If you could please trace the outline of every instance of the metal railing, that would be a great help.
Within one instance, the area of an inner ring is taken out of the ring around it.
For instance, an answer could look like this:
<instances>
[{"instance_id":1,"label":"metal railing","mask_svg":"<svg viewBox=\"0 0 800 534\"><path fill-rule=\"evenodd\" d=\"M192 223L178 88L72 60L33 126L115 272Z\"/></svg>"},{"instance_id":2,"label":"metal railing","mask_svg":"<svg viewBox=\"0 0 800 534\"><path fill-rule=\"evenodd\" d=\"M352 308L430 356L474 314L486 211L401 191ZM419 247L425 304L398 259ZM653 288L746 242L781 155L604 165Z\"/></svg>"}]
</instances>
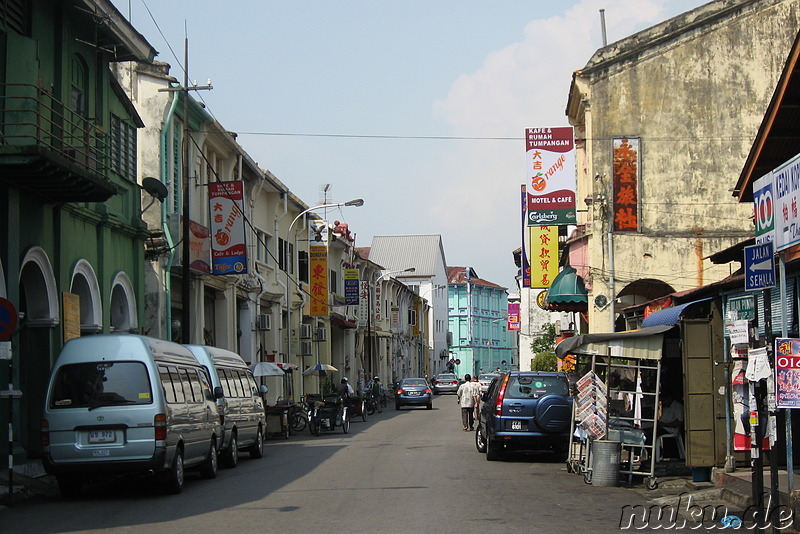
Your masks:
<instances>
[{"instance_id":1,"label":"metal railing","mask_svg":"<svg viewBox=\"0 0 800 534\"><path fill-rule=\"evenodd\" d=\"M0 84L0 147L11 146L38 146L58 154L81 168L105 175L109 169L109 137L96 120L87 118L76 112L45 90L32 84L7 84Z\"/></svg>"}]
</instances>

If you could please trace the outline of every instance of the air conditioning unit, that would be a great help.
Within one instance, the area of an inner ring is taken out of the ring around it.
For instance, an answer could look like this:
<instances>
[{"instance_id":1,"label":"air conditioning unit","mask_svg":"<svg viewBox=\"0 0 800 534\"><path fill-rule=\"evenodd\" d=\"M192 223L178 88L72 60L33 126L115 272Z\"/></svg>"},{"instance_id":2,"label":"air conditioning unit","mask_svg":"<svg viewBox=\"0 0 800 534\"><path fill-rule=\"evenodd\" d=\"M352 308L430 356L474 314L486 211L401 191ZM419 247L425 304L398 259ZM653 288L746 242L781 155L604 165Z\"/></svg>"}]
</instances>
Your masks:
<instances>
[{"instance_id":1,"label":"air conditioning unit","mask_svg":"<svg viewBox=\"0 0 800 534\"><path fill-rule=\"evenodd\" d=\"M302 341L301 344L301 356L308 356L312 354L312 345L310 341Z\"/></svg>"},{"instance_id":2,"label":"air conditioning unit","mask_svg":"<svg viewBox=\"0 0 800 534\"><path fill-rule=\"evenodd\" d=\"M324 328L317 328L315 332L315 340L318 341L326 341L327 335L327 330Z\"/></svg>"},{"instance_id":3,"label":"air conditioning unit","mask_svg":"<svg viewBox=\"0 0 800 534\"><path fill-rule=\"evenodd\" d=\"M311 339L311 325L305 324L301 324L300 327L301 325L300 335L301 339Z\"/></svg>"},{"instance_id":4,"label":"air conditioning unit","mask_svg":"<svg viewBox=\"0 0 800 534\"><path fill-rule=\"evenodd\" d=\"M271 315L267 314L257 314L256 317L256 330L271 330Z\"/></svg>"}]
</instances>

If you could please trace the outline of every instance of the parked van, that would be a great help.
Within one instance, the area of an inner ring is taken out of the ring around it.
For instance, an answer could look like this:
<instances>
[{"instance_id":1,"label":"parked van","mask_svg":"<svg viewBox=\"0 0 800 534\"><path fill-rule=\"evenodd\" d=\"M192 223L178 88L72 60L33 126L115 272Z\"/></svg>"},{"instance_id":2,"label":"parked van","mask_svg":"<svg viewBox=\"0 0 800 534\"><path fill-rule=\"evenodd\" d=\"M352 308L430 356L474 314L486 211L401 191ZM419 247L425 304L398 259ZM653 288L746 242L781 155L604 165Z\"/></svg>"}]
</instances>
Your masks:
<instances>
[{"instance_id":1,"label":"parked van","mask_svg":"<svg viewBox=\"0 0 800 534\"><path fill-rule=\"evenodd\" d=\"M223 425L220 453L221 460L229 467L234 467L238 464L239 450L247 449L252 458L259 458L263 457L264 435L266 428L266 417L263 399L251 371L241 357L236 353L220 348L196 345L186 345L208 372L217 397L217 402Z\"/></svg>"},{"instance_id":2,"label":"parked van","mask_svg":"<svg viewBox=\"0 0 800 534\"><path fill-rule=\"evenodd\" d=\"M130 334L91 335L71 340L64 345L52 371L45 403L42 427L43 461L46 471L56 477L62 496L77 494L86 480L116 473L137 472L159 472L169 493L180 493L184 485L184 468L198 467L203 478L215 478L217 469L218 439L221 434L220 418L208 374L189 349L176 343Z\"/></svg>"}]
</instances>

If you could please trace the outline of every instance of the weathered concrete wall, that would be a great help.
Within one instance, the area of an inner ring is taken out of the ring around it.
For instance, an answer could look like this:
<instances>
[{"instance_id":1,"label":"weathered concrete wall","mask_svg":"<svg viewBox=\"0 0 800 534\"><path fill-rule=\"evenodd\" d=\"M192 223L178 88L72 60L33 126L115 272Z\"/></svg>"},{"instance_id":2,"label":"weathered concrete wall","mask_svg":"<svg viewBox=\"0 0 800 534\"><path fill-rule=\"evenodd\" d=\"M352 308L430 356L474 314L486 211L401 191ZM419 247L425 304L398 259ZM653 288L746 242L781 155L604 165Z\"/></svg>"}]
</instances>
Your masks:
<instances>
[{"instance_id":1,"label":"weathered concrete wall","mask_svg":"<svg viewBox=\"0 0 800 534\"><path fill-rule=\"evenodd\" d=\"M615 278L615 295L629 283L646 278L661 280L679 291L716 281L730 274L728 266L715 266L702 259L753 234L749 206L736 204L731 192L761 122L800 24L800 0L742 0L711 3L599 50L576 76L568 108L579 142L579 199L591 195L595 201L587 214L591 295L611 292L609 277L613 267ZM627 136L640 138L639 232L613 234L613 265L608 258L608 212L602 199L610 196L612 173L612 139ZM590 331L609 331L610 309L601 312L590 305Z\"/></svg>"}]
</instances>

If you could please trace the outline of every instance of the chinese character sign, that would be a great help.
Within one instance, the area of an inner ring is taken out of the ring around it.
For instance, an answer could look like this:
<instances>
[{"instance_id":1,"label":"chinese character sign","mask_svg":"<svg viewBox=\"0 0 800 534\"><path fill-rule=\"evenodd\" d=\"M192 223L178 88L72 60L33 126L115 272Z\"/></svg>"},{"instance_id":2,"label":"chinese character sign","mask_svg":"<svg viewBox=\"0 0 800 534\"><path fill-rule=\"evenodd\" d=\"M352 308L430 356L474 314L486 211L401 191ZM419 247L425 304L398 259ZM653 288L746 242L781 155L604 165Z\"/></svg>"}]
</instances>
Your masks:
<instances>
[{"instance_id":1,"label":"chinese character sign","mask_svg":"<svg viewBox=\"0 0 800 534\"><path fill-rule=\"evenodd\" d=\"M612 139L613 155L613 214L614 220L613 227L615 232L637 232L639 228L639 193L638 189L639 177L639 164L640 140L635 138Z\"/></svg>"},{"instance_id":2,"label":"chinese character sign","mask_svg":"<svg viewBox=\"0 0 800 534\"><path fill-rule=\"evenodd\" d=\"M244 196L242 180L229 182L215 182L209 183L209 206L211 237L212 265L212 274L218 275L231 274L242 274L247 272L247 256L244 219L242 208Z\"/></svg>"},{"instance_id":3,"label":"chinese character sign","mask_svg":"<svg viewBox=\"0 0 800 534\"><path fill-rule=\"evenodd\" d=\"M529 255L531 267L531 288L536 288L540 289L549 288L553 280L558 273L558 226L536 226L530 228L530 253Z\"/></svg>"},{"instance_id":4,"label":"chinese character sign","mask_svg":"<svg viewBox=\"0 0 800 534\"><path fill-rule=\"evenodd\" d=\"M318 317L328 315L328 272L327 247L320 245L311 245L309 252L309 267L310 297L310 315Z\"/></svg>"},{"instance_id":5,"label":"chinese character sign","mask_svg":"<svg viewBox=\"0 0 800 534\"><path fill-rule=\"evenodd\" d=\"M359 296L358 319L358 325L365 328L370 322L369 312L370 304L370 289L368 280L359 280Z\"/></svg>"},{"instance_id":6,"label":"chinese character sign","mask_svg":"<svg viewBox=\"0 0 800 534\"><path fill-rule=\"evenodd\" d=\"M782 251L800 242L800 216L798 212L798 205L800 201L800 154L799 154L773 171L773 186L775 197L776 219L775 238L776 250Z\"/></svg>"},{"instance_id":7,"label":"chinese character sign","mask_svg":"<svg viewBox=\"0 0 800 534\"><path fill-rule=\"evenodd\" d=\"M775 342L776 393L777 408L800 408L800 339L790 338L777 338Z\"/></svg>"},{"instance_id":8,"label":"chinese character sign","mask_svg":"<svg viewBox=\"0 0 800 534\"><path fill-rule=\"evenodd\" d=\"M528 226L546 225L561 225L576 224L576 178L575 151L572 127L526 129L526 170L528 180L527 205Z\"/></svg>"}]
</instances>

